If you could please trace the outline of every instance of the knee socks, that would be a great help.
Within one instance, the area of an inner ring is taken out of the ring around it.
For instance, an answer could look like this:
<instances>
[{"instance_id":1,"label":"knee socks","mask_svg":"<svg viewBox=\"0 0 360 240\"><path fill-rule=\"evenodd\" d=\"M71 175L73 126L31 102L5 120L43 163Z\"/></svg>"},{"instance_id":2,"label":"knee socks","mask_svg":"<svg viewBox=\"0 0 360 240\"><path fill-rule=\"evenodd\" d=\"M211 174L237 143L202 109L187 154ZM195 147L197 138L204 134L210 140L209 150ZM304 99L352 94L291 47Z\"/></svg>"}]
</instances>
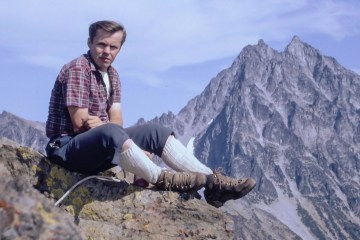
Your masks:
<instances>
[{"instance_id":1,"label":"knee socks","mask_svg":"<svg viewBox=\"0 0 360 240\"><path fill-rule=\"evenodd\" d=\"M197 172L202 173L208 175L213 173L213 171L198 160L182 143L173 136L170 136L166 143L161 157L166 164L173 169L177 171L186 171Z\"/></svg>"},{"instance_id":2,"label":"knee socks","mask_svg":"<svg viewBox=\"0 0 360 240\"><path fill-rule=\"evenodd\" d=\"M146 155L143 150L138 147L135 143L132 143L129 149L126 150L121 153L121 157L119 161L120 167L124 170L132 173L144 179L148 182L153 184L157 182L158 178L160 175L162 169L150 160Z\"/></svg>"},{"instance_id":3,"label":"knee socks","mask_svg":"<svg viewBox=\"0 0 360 240\"><path fill-rule=\"evenodd\" d=\"M184 171L197 172L202 173L208 175L213 173L213 171L198 160L182 143L173 136L170 136L166 143L161 157L166 164L171 168L177 171ZM132 143L130 147L126 150L122 152L118 164L121 168L136 175L144 179L148 182L153 184L157 182L158 178L160 175L162 168L158 166L149 159L146 155L143 150L138 147L135 143Z\"/></svg>"}]
</instances>

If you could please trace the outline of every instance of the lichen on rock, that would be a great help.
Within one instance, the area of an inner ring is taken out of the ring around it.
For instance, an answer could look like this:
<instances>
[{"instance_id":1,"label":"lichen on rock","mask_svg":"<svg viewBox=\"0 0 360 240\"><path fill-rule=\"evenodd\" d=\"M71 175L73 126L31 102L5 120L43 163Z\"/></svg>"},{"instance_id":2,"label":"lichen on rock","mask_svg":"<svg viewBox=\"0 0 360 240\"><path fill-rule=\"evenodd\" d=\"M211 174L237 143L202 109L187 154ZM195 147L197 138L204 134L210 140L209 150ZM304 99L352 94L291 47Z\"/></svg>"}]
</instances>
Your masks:
<instances>
[{"instance_id":1,"label":"lichen on rock","mask_svg":"<svg viewBox=\"0 0 360 240\"><path fill-rule=\"evenodd\" d=\"M90 179L77 187L61 202L60 207L55 207L54 203L69 189L80 180L85 179L85 175L71 172L54 164L41 154L26 148L18 148L5 145L0 145L0 180L4 183L0 187L0 238L4 239L25 237L29 239L46 239L51 237L59 239L178 239L190 237L194 239L232 239L234 234L232 218L220 210L213 207L191 195L183 195L173 192L158 191L151 187L143 188L128 184L133 177L130 173L125 180L121 174L111 170L100 174L121 178L124 181L116 182L102 181L98 179ZM36 219L31 223L27 222L29 218Z\"/></svg>"}]
</instances>

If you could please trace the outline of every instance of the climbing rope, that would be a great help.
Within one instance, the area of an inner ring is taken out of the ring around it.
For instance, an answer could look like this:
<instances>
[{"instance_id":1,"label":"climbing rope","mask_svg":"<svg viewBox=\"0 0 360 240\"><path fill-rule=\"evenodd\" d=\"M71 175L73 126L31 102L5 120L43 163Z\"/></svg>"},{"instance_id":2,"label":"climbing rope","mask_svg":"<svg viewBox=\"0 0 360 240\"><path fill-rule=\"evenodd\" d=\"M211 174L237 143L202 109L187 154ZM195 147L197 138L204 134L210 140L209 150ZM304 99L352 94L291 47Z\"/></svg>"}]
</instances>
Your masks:
<instances>
[{"instance_id":1,"label":"climbing rope","mask_svg":"<svg viewBox=\"0 0 360 240\"><path fill-rule=\"evenodd\" d=\"M90 176L83 179L74 184L60 199L55 203L55 206L57 206L73 191L77 186L90 179L95 178L99 180L105 181L120 182L124 180L117 179L119 178L105 176L97 175L92 175L94 176Z\"/></svg>"}]
</instances>

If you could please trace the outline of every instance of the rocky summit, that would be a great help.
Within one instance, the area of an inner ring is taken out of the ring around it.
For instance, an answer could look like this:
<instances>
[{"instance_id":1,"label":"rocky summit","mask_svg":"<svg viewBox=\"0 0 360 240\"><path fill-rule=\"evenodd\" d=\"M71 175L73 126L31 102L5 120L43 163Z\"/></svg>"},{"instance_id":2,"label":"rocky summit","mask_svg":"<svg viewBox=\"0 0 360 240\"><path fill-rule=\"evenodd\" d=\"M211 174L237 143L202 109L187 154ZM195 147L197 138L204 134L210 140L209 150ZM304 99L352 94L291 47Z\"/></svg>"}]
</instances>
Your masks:
<instances>
[{"instance_id":1,"label":"rocky summit","mask_svg":"<svg viewBox=\"0 0 360 240\"><path fill-rule=\"evenodd\" d=\"M131 175L125 176L115 170L102 173L101 179L91 178L79 185L60 203L60 207L55 207L55 201L61 198L73 185L89 176L70 172L53 164L42 155L28 148L0 145L0 178L2 183L0 187L0 239L103 239L184 239L188 238L197 239L234 239L235 225L230 215L209 205L195 196L187 194L180 195L174 192L157 191L151 188L140 188L131 184ZM108 178L114 178L118 181L112 181Z\"/></svg>"},{"instance_id":2,"label":"rocky summit","mask_svg":"<svg viewBox=\"0 0 360 240\"><path fill-rule=\"evenodd\" d=\"M90 183L100 188L79 188L79 192L64 202L61 208L76 220L75 225L84 230L86 235L93 228L93 234L112 234L121 232L122 236L135 236L158 237L159 232L154 231L160 227L137 217L148 216L163 221L160 233L172 231L166 236L196 239L359 239L360 233L360 75L342 66L333 58L325 55L296 36L281 53L271 48L262 39L255 45L246 46L236 58L230 67L222 71L212 79L202 93L194 98L177 114L169 112L150 121L173 128L180 140L191 148L199 159L213 169L222 168L225 173L233 177L254 177L257 182L256 188L243 199L228 202L218 210L212 208L195 198L184 201L182 196L172 193L161 193L146 189L136 189L130 185L118 188L128 190L115 197L106 197L114 188L94 180ZM44 189L37 187L47 198L57 198L76 180L72 180L61 191L52 180ZM177 221L168 221L176 211L190 217L180 222L182 227L176 227ZM56 168L49 176L60 176L61 182L66 183L63 170ZM102 206L94 211L87 208L109 202L111 211ZM108 216L104 217L104 211L120 217L116 220L107 221ZM195 230L194 225L211 221L211 228L200 227ZM108 231L101 227L96 228L98 222L110 227ZM175 200L165 201L163 196ZM146 123L142 118L137 124ZM33 180L34 187L40 185ZM102 193L93 197L101 189ZM168 230L173 227L180 230ZM78 234L70 230L69 234ZM121 228L114 227L120 224Z\"/></svg>"}]
</instances>

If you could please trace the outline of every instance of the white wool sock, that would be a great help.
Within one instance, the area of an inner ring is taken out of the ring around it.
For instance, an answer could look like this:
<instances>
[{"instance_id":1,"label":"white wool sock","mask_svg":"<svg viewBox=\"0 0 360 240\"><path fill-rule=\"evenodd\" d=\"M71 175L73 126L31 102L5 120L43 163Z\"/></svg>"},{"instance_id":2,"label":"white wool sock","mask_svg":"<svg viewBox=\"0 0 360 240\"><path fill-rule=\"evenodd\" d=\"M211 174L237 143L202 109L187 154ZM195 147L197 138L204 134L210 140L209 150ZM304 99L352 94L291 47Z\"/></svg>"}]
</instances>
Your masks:
<instances>
[{"instance_id":1,"label":"white wool sock","mask_svg":"<svg viewBox=\"0 0 360 240\"><path fill-rule=\"evenodd\" d=\"M132 143L129 149L122 152L119 162L120 167L124 170L132 173L144 179L148 182L154 184L156 183L160 174L162 169L151 161L146 155L143 150L138 147L135 143Z\"/></svg>"},{"instance_id":2,"label":"white wool sock","mask_svg":"<svg viewBox=\"0 0 360 240\"><path fill-rule=\"evenodd\" d=\"M177 171L186 171L197 172L202 173L208 175L213 173L213 171L198 160L182 143L173 136L170 136L166 143L161 157L166 164L173 169Z\"/></svg>"}]
</instances>

